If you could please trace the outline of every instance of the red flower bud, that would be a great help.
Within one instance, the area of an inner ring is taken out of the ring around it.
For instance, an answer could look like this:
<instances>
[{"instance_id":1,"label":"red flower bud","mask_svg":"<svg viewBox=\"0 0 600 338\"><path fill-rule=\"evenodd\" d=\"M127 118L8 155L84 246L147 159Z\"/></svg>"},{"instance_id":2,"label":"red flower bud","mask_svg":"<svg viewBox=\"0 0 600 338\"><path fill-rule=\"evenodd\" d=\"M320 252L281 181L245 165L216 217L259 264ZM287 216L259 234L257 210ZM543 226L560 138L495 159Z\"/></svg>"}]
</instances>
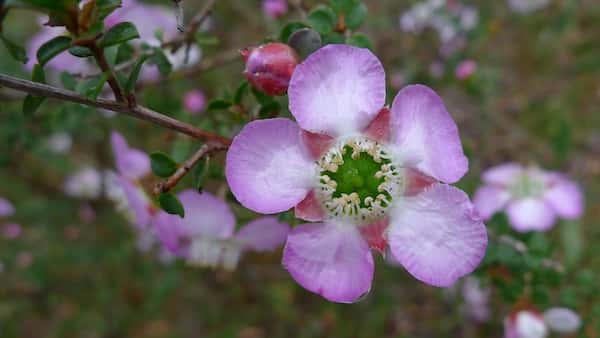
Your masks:
<instances>
[{"instance_id":1,"label":"red flower bud","mask_svg":"<svg viewBox=\"0 0 600 338\"><path fill-rule=\"evenodd\" d=\"M269 95L285 95L292 75L295 68L299 61L298 55L292 48L285 44L281 43L270 43L254 48L248 48L241 51L241 55L246 61L246 66L244 74L250 83L257 89Z\"/></svg>"}]
</instances>

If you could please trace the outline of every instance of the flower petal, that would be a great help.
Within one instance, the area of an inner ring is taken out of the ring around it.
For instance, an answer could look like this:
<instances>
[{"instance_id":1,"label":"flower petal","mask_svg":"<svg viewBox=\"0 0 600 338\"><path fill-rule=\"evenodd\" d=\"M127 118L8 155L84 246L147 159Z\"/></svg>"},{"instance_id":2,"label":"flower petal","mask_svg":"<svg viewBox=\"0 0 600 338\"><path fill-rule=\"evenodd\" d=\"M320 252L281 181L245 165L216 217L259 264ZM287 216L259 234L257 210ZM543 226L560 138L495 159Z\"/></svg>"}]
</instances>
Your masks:
<instances>
[{"instance_id":1,"label":"flower petal","mask_svg":"<svg viewBox=\"0 0 600 338\"><path fill-rule=\"evenodd\" d=\"M179 193L178 196L185 210L185 216L182 220L182 233L188 236L206 236L212 238L227 238L233 235L235 228L235 216L227 203L213 195L207 192L200 193L192 188Z\"/></svg>"},{"instance_id":2,"label":"flower petal","mask_svg":"<svg viewBox=\"0 0 600 338\"><path fill-rule=\"evenodd\" d=\"M344 303L353 303L370 290L374 269L374 262L368 246L356 228L344 225L317 223L299 225L291 231L288 237L283 256L283 264L297 282L309 291L319 294L330 301Z\"/></svg>"},{"instance_id":3,"label":"flower petal","mask_svg":"<svg viewBox=\"0 0 600 338\"><path fill-rule=\"evenodd\" d=\"M506 163L499 165L495 166L488 169L482 173L482 179L485 183L506 186L510 184L520 175L524 173L524 168L520 164L514 163Z\"/></svg>"},{"instance_id":4,"label":"flower petal","mask_svg":"<svg viewBox=\"0 0 600 338\"><path fill-rule=\"evenodd\" d=\"M303 62L297 66L292 76L288 90L290 110L298 122L302 129L317 133L323 133L334 137L360 131L367 126L383 106L385 102L385 73L381 62L367 49L343 45L330 44L323 47L312 54Z\"/></svg>"},{"instance_id":5,"label":"flower petal","mask_svg":"<svg viewBox=\"0 0 600 338\"><path fill-rule=\"evenodd\" d=\"M506 190L500 187L492 185L484 185L478 189L475 193L473 201L474 204L481 217L484 219L489 219L495 213L503 208L510 199L510 193Z\"/></svg>"},{"instance_id":6,"label":"flower petal","mask_svg":"<svg viewBox=\"0 0 600 338\"><path fill-rule=\"evenodd\" d=\"M257 251L273 251L284 243L290 230L288 223L279 222L276 217L262 217L250 222L242 228L236 233L235 238L243 242L247 248Z\"/></svg>"},{"instance_id":7,"label":"flower petal","mask_svg":"<svg viewBox=\"0 0 600 338\"><path fill-rule=\"evenodd\" d=\"M440 97L431 88L421 85L412 85L404 88L398 93L393 102L391 109L392 113L391 120L391 142L398 158L406 164L406 166L415 168L426 174L446 183L453 183L459 180L468 170L468 161L463 152L456 124L446 109Z\"/></svg>"},{"instance_id":8,"label":"flower petal","mask_svg":"<svg viewBox=\"0 0 600 338\"><path fill-rule=\"evenodd\" d=\"M485 227L467 196L463 191L448 185L436 184L421 194L403 199L396 204L391 211L388 239L392 253L399 262L416 278L431 285L445 287L452 285L457 279L473 271L483 258L487 245L487 233Z\"/></svg>"},{"instance_id":9,"label":"flower petal","mask_svg":"<svg viewBox=\"0 0 600 338\"><path fill-rule=\"evenodd\" d=\"M550 329L556 332L561 333L574 333L580 328L581 324L581 320L578 314L571 310L566 308L555 307L547 310L543 313L544 320Z\"/></svg>"},{"instance_id":10,"label":"flower petal","mask_svg":"<svg viewBox=\"0 0 600 338\"><path fill-rule=\"evenodd\" d=\"M127 178L119 174L116 178L118 183L122 188L127 201L127 206L133 213L135 219L133 224L140 229L145 229L150 224L152 217L151 211L152 205L148 197L141 188L137 186Z\"/></svg>"},{"instance_id":11,"label":"flower petal","mask_svg":"<svg viewBox=\"0 0 600 338\"><path fill-rule=\"evenodd\" d=\"M555 214L552 208L547 203L542 200L531 198L526 198L510 202L507 208L507 212L510 222L514 229L521 232L532 231L545 231L549 229L553 226L555 219Z\"/></svg>"},{"instance_id":12,"label":"flower petal","mask_svg":"<svg viewBox=\"0 0 600 338\"><path fill-rule=\"evenodd\" d=\"M316 222L324 220L325 215L325 211L317 198L315 191L311 190L307 195L301 202L296 205L295 210L295 217L311 222Z\"/></svg>"},{"instance_id":13,"label":"flower petal","mask_svg":"<svg viewBox=\"0 0 600 338\"><path fill-rule=\"evenodd\" d=\"M120 133L113 131L111 134L111 141L117 169L120 174L130 178L136 179L142 177L150 172L150 160L148 154L136 149L130 148L124 138Z\"/></svg>"},{"instance_id":14,"label":"flower petal","mask_svg":"<svg viewBox=\"0 0 600 338\"><path fill-rule=\"evenodd\" d=\"M0 217L12 216L11 215L15 213L15 208L11 202L4 198L0 197Z\"/></svg>"},{"instance_id":15,"label":"flower petal","mask_svg":"<svg viewBox=\"0 0 600 338\"><path fill-rule=\"evenodd\" d=\"M583 194L580 188L576 183L564 178L559 179L554 181L551 186L544 194L544 199L554 210L558 216L568 219L574 219L578 218L582 215L584 206Z\"/></svg>"},{"instance_id":16,"label":"flower petal","mask_svg":"<svg viewBox=\"0 0 600 338\"><path fill-rule=\"evenodd\" d=\"M260 213L275 213L285 211L299 203L316 184L318 179L316 165L310 158L301 141L300 130L297 124L290 120L281 118L254 121L246 125L234 139L227 154L226 165L226 177L232 192L240 203L247 208Z\"/></svg>"}]
</instances>

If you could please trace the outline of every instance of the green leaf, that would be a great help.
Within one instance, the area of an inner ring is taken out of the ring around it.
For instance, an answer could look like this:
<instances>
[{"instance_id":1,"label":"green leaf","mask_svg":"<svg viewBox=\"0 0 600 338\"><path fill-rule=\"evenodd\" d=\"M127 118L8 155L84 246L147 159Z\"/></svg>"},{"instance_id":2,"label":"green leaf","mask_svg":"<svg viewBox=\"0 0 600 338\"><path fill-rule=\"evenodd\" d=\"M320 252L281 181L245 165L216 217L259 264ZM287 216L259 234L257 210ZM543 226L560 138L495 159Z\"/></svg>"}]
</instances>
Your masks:
<instances>
[{"instance_id":1,"label":"green leaf","mask_svg":"<svg viewBox=\"0 0 600 338\"><path fill-rule=\"evenodd\" d=\"M210 157L206 156L203 160L196 164L193 174L194 186L199 190L201 190L205 181L208 176L210 164Z\"/></svg>"},{"instance_id":2,"label":"green leaf","mask_svg":"<svg viewBox=\"0 0 600 338\"><path fill-rule=\"evenodd\" d=\"M158 68L160 73L164 76L165 76L169 75L172 70L172 66L170 62L164 53L161 49L155 49L153 54L149 60L149 63L152 64L156 65Z\"/></svg>"},{"instance_id":3,"label":"green leaf","mask_svg":"<svg viewBox=\"0 0 600 338\"><path fill-rule=\"evenodd\" d=\"M338 13L347 13L349 12L356 6L360 3L358 0L331 0L330 2L331 6L337 14Z\"/></svg>"},{"instance_id":4,"label":"green leaf","mask_svg":"<svg viewBox=\"0 0 600 338\"><path fill-rule=\"evenodd\" d=\"M228 109L232 104L232 102L224 99L216 99L211 101L210 101L208 105L207 106L207 111Z\"/></svg>"},{"instance_id":5,"label":"green leaf","mask_svg":"<svg viewBox=\"0 0 600 338\"><path fill-rule=\"evenodd\" d=\"M59 36L50 40L45 43L38 49L37 54L37 58L40 65L44 65L54 57L59 54L70 48L71 44L71 38L66 36Z\"/></svg>"},{"instance_id":6,"label":"green leaf","mask_svg":"<svg viewBox=\"0 0 600 338\"><path fill-rule=\"evenodd\" d=\"M314 30L309 28L303 28L298 30L292 34L287 42L299 55L300 57L304 59L322 46L322 42L320 34Z\"/></svg>"},{"instance_id":7,"label":"green leaf","mask_svg":"<svg viewBox=\"0 0 600 338\"><path fill-rule=\"evenodd\" d=\"M308 26L308 25L302 22L290 22L284 26L279 35L279 40L284 43L287 43L291 34L300 29L309 27Z\"/></svg>"},{"instance_id":8,"label":"green leaf","mask_svg":"<svg viewBox=\"0 0 600 338\"><path fill-rule=\"evenodd\" d=\"M140 57L134 66L127 81L124 89L126 93L131 93L134 88L138 78L141 70L144 63L149 57L150 56L145 55L141 57Z\"/></svg>"},{"instance_id":9,"label":"green leaf","mask_svg":"<svg viewBox=\"0 0 600 338\"><path fill-rule=\"evenodd\" d=\"M219 42L219 38L213 35L208 35L205 33L197 33L195 37L196 43L200 46L213 46L217 45Z\"/></svg>"},{"instance_id":10,"label":"green leaf","mask_svg":"<svg viewBox=\"0 0 600 338\"><path fill-rule=\"evenodd\" d=\"M159 204L164 211L171 214L179 215L182 219L185 215L185 212L183 206L179 200L176 196L170 193L163 193L158 197Z\"/></svg>"},{"instance_id":11,"label":"green leaf","mask_svg":"<svg viewBox=\"0 0 600 338\"><path fill-rule=\"evenodd\" d=\"M172 175L177 169L177 164L171 157L166 154L162 152L155 152L150 155L151 163L151 167L154 174L160 177L168 177Z\"/></svg>"},{"instance_id":12,"label":"green leaf","mask_svg":"<svg viewBox=\"0 0 600 338\"><path fill-rule=\"evenodd\" d=\"M45 97L35 96L31 95L27 95L24 100L22 108L23 114L29 116L33 114L39 107L45 99ZM45 75L42 65L36 64L32 71L32 81L40 83L45 83Z\"/></svg>"},{"instance_id":13,"label":"green leaf","mask_svg":"<svg viewBox=\"0 0 600 338\"><path fill-rule=\"evenodd\" d=\"M363 33L358 32L353 34L349 39L348 37L347 43L351 45L363 48L373 49L373 47L372 43L370 39L367 35Z\"/></svg>"},{"instance_id":14,"label":"green leaf","mask_svg":"<svg viewBox=\"0 0 600 338\"><path fill-rule=\"evenodd\" d=\"M100 19L103 19L111 13L116 9L120 7L121 7L121 0L97 0L96 2L96 6L98 11L98 15Z\"/></svg>"},{"instance_id":15,"label":"green leaf","mask_svg":"<svg viewBox=\"0 0 600 338\"><path fill-rule=\"evenodd\" d=\"M242 81L242 82L234 94L233 103L236 104L240 104L244 97L247 93L249 88L249 84L248 81Z\"/></svg>"},{"instance_id":16,"label":"green leaf","mask_svg":"<svg viewBox=\"0 0 600 338\"><path fill-rule=\"evenodd\" d=\"M25 3L34 6L43 8L49 10L61 11L66 9L68 7L76 5L76 0L21 0Z\"/></svg>"},{"instance_id":17,"label":"green leaf","mask_svg":"<svg viewBox=\"0 0 600 338\"><path fill-rule=\"evenodd\" d=\"M22 63L27 63L28 59L26 51L24 48L12 42L0 34L0 39L4 44L5 46L12 58Z\"/></svg>"},{"instance_id":18,"label":"green leaf","mask_svg":"<svg viewBox=\"0 0 600 338\"><path fill-rule=\"evenodd\" d=\"M100 46L104 48L107 47L120 44L133 39L139 38L140 36L134 24L130 22L123 22L114 26L110 29L106 33L100 43Z\"/></svg>"},{"instance_id":19,"label":"green leaf","mask_svg":"<svg viewBox=\"0 0 600 338\"><path fill-rule=\"evenodd\" d=\"M115 60L115 64L119 64L130 61L133 58L135 50L134 49L131 45L127 43L122 43L118 48Z\"/></svg>"},{"instance_id":20,"label":"green leaf","mask_svg":"<svg viewBox=\"0 0 600 338\"><path fill-rule=\"evenodd\" d=\"M574 266L580 259L584 249L584 240L582 236L581 229L579 222L573 221L563 221L560 225L560 233L563 247L565 255L565 260L568 266Z\"/></svg>"},{"instance_id":21,"label":"green leaf","mask_svg":"<svg viewBox=\"0 0 600 338\"><path fill-rule=\"evenodd\" d=\"M65 71L60 74L60 76L61 82L65 88L71 90L75 90L75 89L77 85L77 80L69 73Z\"/></svg>"},{"instance_id":22,"label":"green leaf","mask_svg":"<svg viewBox=\"0 0 600 338\"><path fill-rule=\"evenodd\" d=\"M359 27L365 20L367 18L368 10L367 6L361 2L355 6L346 14L345 21L346 26L350 29L353 30Z\"/></svg>"},{"instance_id":23,"label":"green leaf","mask_svg":"<svg viewBox=\"0 0 600 338\"><path fill-rule=\"evenodd\" d=\"M93 56L93 54L89 48L81 46L74 46L68 49L68 50L70 54L74 56L83 58Z\"/></svg>"},{"instance_id":24,"label":"green leaf","mask_svg":"<svg viewBox=\"0 0 600 338\"><path fill-rule=\"evenodd\" d=\"M83 95L90 99L96 99L101 92L108 78L108 74L102 74L100 77L93 78L82 84L78 91Z\"/></svg>"},{"instance_id":25,"label":"green leaf","mask_svg":"<svg viewBox=\"0 0 600 338\"><path fill-rule=\"evenodd\" d=\"M331 8L324 5L319 5L313 10L309 14L307 20L311 27L317 31L322 34L326 34L332 32L336 24L337 20L336 14Z\"/></svg>"},{"instance_id":26,"label":"green leaf","mask_svg":"<svg viewBox=\"0 0 600 338\"><path fill-rule=\"evenodd\" d=\"M261 106L260 110L259 111L259 117L262 118L268 118L272 117L277 116L281 109L282 108L280 103L274 100L272 101L267 103Z\"/></svg>"},{"instance_id":27,"label":"green leaf","mask_svg":"<svg viewBox=\"0 0 600 338\"><path fill-rule=\"evenodd\" d=\"M323 45L330 44L341 44L345 43L345 40L344 35L341 34L336 32L333 32L323 35Z\"/></svg>"}]
</instances>

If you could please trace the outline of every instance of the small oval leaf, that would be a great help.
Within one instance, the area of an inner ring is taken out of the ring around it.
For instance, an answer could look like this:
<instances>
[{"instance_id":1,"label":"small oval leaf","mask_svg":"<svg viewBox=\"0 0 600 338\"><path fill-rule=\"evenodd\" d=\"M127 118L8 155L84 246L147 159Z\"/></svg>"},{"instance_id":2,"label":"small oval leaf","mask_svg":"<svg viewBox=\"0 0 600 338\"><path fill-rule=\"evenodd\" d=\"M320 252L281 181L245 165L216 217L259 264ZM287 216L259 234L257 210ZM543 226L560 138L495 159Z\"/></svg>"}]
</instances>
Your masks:
<instances>
[{"instance_id":1,"label":"small oval leaf","mask_svg":"<svg viewBox=\"0 0 600 338\"><path fill-rule=\"evenodd\" d=\"M54 57L64 51L70 48L71 44L71 38L66 36L59 36L50 40L45 43L38 49L37 54L37 58L40 65L44 65Z\"/></svg>"},{"instance_id":2,"label":"small oval leaf","mask_svg":"<svg viewBox=\"0 0 600 338\"><path fill-rule=\"evenodd\" d=\"M127 41L134 39L141 37L140 36L134 24L130 22L123 22L114 26L108 31L106 33L100 44L101 47L107 47L120 44Z\"/></svg>"},{"instance_id":3,"label":"small oval leaf","mask_svg":"<svg viewBox=\"0 0 600 338\"><path fill-rule=\"evenodd\" d=\"M164 153L160 152L155 152L150 155L151 163L151 167L154 174L160 177L168 177L172 175L177 169L177 164L171 157Z\"/></svg>"},{"instance_id":4,"label":"small oval leaf","mask_svg":"<svg viewBox=\"0 0 600 338\"><path fill-rule=\"evenodd\" d=\"M159 204L164 211L170 214L179 215L182 219L185 215L185 211L182 204L176 196L170 193L163 193L158 197Z\"/></svg>"}]
</instances>

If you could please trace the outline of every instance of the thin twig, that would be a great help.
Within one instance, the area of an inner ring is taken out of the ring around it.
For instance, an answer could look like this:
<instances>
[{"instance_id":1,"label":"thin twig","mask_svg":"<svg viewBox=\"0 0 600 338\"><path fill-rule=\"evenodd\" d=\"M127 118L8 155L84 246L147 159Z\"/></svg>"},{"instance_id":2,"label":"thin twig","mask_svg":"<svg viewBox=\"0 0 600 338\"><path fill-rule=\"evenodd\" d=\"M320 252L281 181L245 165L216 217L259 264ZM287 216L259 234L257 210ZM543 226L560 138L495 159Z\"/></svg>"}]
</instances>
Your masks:
<instances>
[{"instance_id":1,"label":"thin twig","mask_svg":"<svg viewBox=\"0 0 600 338\"><path fill-rule=\"evenodd\" d=\"M107 61L104 53L104 49L99 47L95 40L94 40L89 43L82 46L84 46L89 48L94 56L101 71L108 76L107 81L113 92L117 101L121 102L125 101L125 94L119 83L111 66Z\"/></svg>"},{"instance_id":2,"label":"thin twig","mask_svg":"<svg viewBox=\"0 0 600 338\"><path fill-rule=\"evenodd\" d=\"M496 236L494 232L489 231L490 237L494 239L499 243L509 246L513 249L520 254L526 254L529 250L526 244L508 235L504 235ZM565 270L564 266L560 262L546 258L542 259L542 265L546 267L554 270L558 272L563 273Z\"/></svg>"},{"instance_id":3,"label":"thin twig","mask_svg":"<svg viewBox=\"0 0 600 338\"><path fill-rule=\"evenodd\" d=\"M203 158L213 152L226 149L227 147L222 144L212 142L214 143L208 143L204 145L195 153L189 159L184 162L182 166L177 169L175 173L165 180L156 184L153 191L157 195L170 191L174 187L175 187L182 178Z\"/></svg>"},{"instance_id":4,"label":"thin twig","mask_svg":"<svg viewBox=\"0 0 600 338\"><path fill-rule=\"evenodd\" d=\"M163 48L167 47L171 47L172 51L176 52L183 44L188 43L193 40L193 36L200 27L206 18L207 18L216 2L216 0L208 0L205 5L198 13L190 22L182 34L179 35L175 38L169 41L164 42L161 46Z\"/></svg>"},{"instance_id":5,"label":"thin twig","mask_svg":"<svg viewBox=\"0 0 600 338\"><path fill-rule=\"evenodd\" d=\"M105 99L97 99L95 100L84 97L75 92L10 76L4 74L0 74L0 85L37 96L48 97L104 109L126 114L179 132L201 140L213 141L221 144L227 146L231 143L230 139L211 132L200 129L194 126L162 114L142 106L138 106L130 107L126 104Z\"/></svg>"}]
</instances>

